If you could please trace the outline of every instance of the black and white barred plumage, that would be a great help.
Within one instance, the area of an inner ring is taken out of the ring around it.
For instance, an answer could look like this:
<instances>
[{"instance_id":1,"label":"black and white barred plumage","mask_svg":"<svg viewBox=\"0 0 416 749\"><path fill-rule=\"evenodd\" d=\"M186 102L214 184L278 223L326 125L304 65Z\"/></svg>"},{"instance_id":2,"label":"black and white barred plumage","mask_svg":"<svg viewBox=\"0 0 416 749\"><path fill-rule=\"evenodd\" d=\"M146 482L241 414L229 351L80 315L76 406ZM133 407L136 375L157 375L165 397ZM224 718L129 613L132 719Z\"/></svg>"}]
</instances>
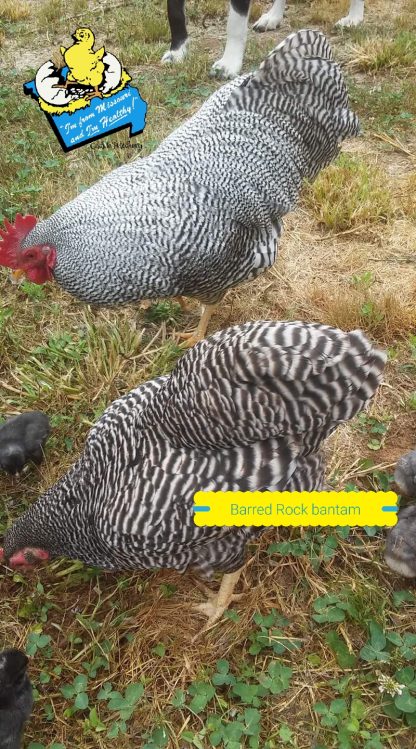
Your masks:
<instances>
[{"instance_id":1,"label":"black and white barred plumage","mask_svg":"<svg viewBox=\"0 0 416 749\"><path fill-rule=\"evenodd\" d=\"M138 159L113 171L29 232L21 245L26 248L37 245L56 248L55 279L65 290L86 302L100 304L128 303L141 299L182 295L196 298L205 303L216 303L229 288L258 275L274 263L281 230L281 218L295 206L303 178L312 178L337 155L342 139L358 133L358 118L348 109L348 98L340 68L333 60L329 45L324 35L316 31L305 30L290 35L270 55L256 73L241 76L214 93L196 114L171 134L149 157Z\"/></svg>"},{"instance_id":2,"label":"black and white barred plumage","mask_svg":"<svg viewBox=\"0 0 416 749\"><path fill-rule=\"evenodd\" d=\"M170 375L150 381L113 403L89 433L83 455L63 479L48 491L7 531L3 548L7 560L26 547L45 549L51 556L64 555L107 569L173 568L183 572L191 566L208 578L216 568L229 573L242 565L246 541L262 533L262 528L197 527L193 521L193 497L197 490L320 490L324 483L324 464L320 449L323 441L336 427L361 411L373 396L381 379L387 356L372 346L360 331L348 333L323 325L298 322L257 322L234 326L201 342L183 356Z\"/></svg>"}]
</instances>

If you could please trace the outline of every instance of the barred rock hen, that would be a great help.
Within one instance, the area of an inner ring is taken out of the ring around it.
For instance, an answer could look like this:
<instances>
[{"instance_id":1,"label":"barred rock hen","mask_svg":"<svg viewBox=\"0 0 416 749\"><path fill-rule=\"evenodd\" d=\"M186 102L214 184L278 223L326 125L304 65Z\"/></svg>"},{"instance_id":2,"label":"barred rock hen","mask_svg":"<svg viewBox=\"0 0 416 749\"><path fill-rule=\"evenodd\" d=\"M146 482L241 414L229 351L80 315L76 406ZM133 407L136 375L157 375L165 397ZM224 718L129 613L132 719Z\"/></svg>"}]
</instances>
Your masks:
<instances>
[{"instance_id":1,"label":"barred rock hen","mask_svg":"<svg viewBox=\"0 0 416 749\"><path fill-rule=\"evenodd\" d=\"M411 578L416 577L416 505L412 504L399 511L397 524L388 531L385 555L385 559L390 568L404 577ZM401 457L396 466L394 477L397 484L403 495L416 499L416 451L414 450Z\"/></svg>"},{"instance_id":2,"label":"barred rock hen","mask_svg":"<svg viewBox=\"0 0 416 749\"><path fill-rule=\"evenodd\" d=\"M275 262L282 217L295 206L303 178L312 178L337 155L342 139L358 133L358 120L348 107L348 97L339 66L335 63L327 40L320 32L304 30L287 37L266 59L257 72L240 77L216 91L193 117L178 128L149 156L117 168L38 225L34 216L18 216L13 227L7 222L0 245L0 264L24 273L33 282L42 283L53 278L69 293L88 303L113 305L160 297L193 296L206 306L195 338L203 338L212 308L229 288L258 275Z\"/></svg>"},{"instance_id":3,"label":"barred rock hen","mask_svg":"<svg viewBox=\"0 0 416 749\"><path fill-rule=\"evenodd\" d=\"M28 657L22 652L15 649L0 651L0 749L20 749L24 725L29 718L32 711L33 703L32 687L27 674Z\"/></svg>"},{"instance_id":4,"label":"barred rock hen","mask_svg":"<svg viewBox=\"0 0 416 749\"><path fill-rule=\"evenodd\" d=\"M229 602L243 562L246 542L263 532L261 527L197 527L193 520L193 497L197 490L284 490L293 491L322 489L324 478L324 462L320 450L323 440L341 423L350 419L364 408L378 388L386 360L384 353L374 348L360 331L348 333L324 325L295 322L257 322L235 326L214 335L196 345L177 364L171 375L149 381L113 403L89 433L84 452L72 469L21 516L5 535L3 556L11 567L26 566L42 559L64 555L106 569L173 568L183 573L190 566L208 579L217 568L226 573L216 601L203 607L213 623L219 618Z\"/></svg>"}]
</instances>

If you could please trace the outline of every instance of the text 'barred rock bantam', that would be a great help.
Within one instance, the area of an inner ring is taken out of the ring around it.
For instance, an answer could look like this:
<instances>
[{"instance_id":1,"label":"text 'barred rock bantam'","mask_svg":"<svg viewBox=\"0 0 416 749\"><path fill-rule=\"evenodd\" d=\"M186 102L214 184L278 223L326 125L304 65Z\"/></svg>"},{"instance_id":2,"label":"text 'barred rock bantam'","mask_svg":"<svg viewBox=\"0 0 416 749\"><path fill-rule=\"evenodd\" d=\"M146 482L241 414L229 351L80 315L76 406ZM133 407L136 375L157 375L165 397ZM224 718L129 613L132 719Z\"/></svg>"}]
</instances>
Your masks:
<instances>
[{"instance_id":1,"label":"text 'barred rock bantam'","mask_svg":"<svg viewBox=\"0 0 416 749\"><path fill-rule=\"evenodd\" d=\"M249 491L258 490L312 491L324 488L324 463L321 451L322 442L341 424L359 413L369 403L381 380L387 355L372 346L361 331L346 332L323 325L298 322L257 322L234 326L202 341L180 359L172 374L147 382L113 403L90 432L82 456L69 472L26 511L5 534L3 557L11 567L27 566L36 561L63 555L108 570L156 568L172 568L184 573L190 567L208 579L216 569L226 572L217 601L204 607L214 622L226 608L243 562L246 542L264 531L258 527L197 527L193 520L193 498L197 490Z\"/></svg>"},{"instance_id":2,"label":"text 'barred rock bantam'","mask_svg":"<svg viewBox=\"0 0 416 749\"><path fill-rule=\"evenodd\" d=\"M359 131L357 116L349 109L347 93L340 68L332 59L331 49L323 33L305 30L289 35L265 60L256 72L242 76L217 90L195 115L173 132L149 157L137 159L113 171L39 224L33 216L17 216L14 226L6 222L0 245L0 264L26 274L30 280L39 284L54 278L64 290L88 303L113 305L163 297L189 296L207 306L196 337L203 338L212 308L230 287L257 276L274 263L281 230L281 218L295 206L303 179L312 179L338 154L341 141Z\"/></svg>"}]
</instances>

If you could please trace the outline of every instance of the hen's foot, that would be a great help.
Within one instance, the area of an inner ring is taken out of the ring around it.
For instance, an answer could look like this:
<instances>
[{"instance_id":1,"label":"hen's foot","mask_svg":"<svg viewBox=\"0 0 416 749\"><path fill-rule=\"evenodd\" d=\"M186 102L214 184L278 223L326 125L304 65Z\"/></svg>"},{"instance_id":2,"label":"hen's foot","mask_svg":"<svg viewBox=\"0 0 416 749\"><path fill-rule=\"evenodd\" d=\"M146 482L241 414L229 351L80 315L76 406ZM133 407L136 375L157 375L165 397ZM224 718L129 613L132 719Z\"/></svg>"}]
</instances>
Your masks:
<instances>
[{"instance_id":1,"label":"hen's foot","mask_svg":"<svg viewBox=\"0 0 416 749\"><path fill-rule=\"evenodd\" d=\"M195 610L206 616L208 620L205 626L204 630L209 628L218 621L220 620L225 611L229 608L229 604L236 601L239 601L243 598L244 594L232 594L224 601L220 602L218 593L212 593L208 601L195 605Z\"/></svg>"},{"instance_id":2,"label":"hen's foot","mask_svg":"<svg viewBox=\"0 0 416 749\"><path fill-rule=\"evenodd\" d=\"M242 568L234 572L223 576L218 594L212 591L206 586L198 585L198 587L203 587L208 598L209 599L193 608L209 618L203 629L192 638L193 643L198 637L209 629L222 618L223 615L233 601L241 600L244 594L235 594L234 590L242 572Z\"/></svg>"},{"instance_id":3,"label":"hen's foot","mask_svg":"<svg viewBox=\"0 0 416 749\"><path fill-rule=\"evenodd\" d=\"M197 330L190 332L184 332L176 333L176 336L180 342L181 341L183 342L179 344L179 347L184 349L191 348L199 342L204 339L204 335L199 335Z\"/></svg>"}]
</instances>

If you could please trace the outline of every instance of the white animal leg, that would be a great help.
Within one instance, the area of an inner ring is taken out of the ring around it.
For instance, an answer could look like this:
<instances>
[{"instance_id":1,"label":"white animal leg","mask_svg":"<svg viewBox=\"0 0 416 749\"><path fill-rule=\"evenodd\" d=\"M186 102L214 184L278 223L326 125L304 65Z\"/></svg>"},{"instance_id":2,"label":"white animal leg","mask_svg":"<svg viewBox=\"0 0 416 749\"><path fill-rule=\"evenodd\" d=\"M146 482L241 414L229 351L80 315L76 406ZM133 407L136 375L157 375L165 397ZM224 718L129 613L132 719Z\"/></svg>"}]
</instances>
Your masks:
<instances>
[{"instance_id":1,"label":"white animal leg","mask_svg":"<svg viewBox=\"0 0 416 749\"><path fill-rule=\"evenodd\" d=\"M257 32L262 32L278 28L283 18L286 2L286 0L274 0L273 4L270 10L262 15L258 21L253 26L253 30Z\"/></svg>"},{"instance_id":2,"label":"white animal leg","mask_svg":"<svg viewBox=\"0 0 416 749\"><path fill-rule=\"evenodd\" d=\"M347 16L340 19L336 24L336 26L341 27L353 27L357 26L363 22L364 16L364 0L351 0L349 12Z\"/></svg>"},{"instance_id":3,"label":"white animal leg","mask_svg":"<svg viewBox=\"0 0 416 749\"><path fill-rule=\"evenodd\" d=\"M238 13L231 2L230 7L227 25L227 40L225 49L222 58L214 63L211 71L212 75L224 78L233 78L237 76L241 69L245 50L247 34L249 3L246 3L247 7L247 13Z\"/></svg>"}]
</instances>

